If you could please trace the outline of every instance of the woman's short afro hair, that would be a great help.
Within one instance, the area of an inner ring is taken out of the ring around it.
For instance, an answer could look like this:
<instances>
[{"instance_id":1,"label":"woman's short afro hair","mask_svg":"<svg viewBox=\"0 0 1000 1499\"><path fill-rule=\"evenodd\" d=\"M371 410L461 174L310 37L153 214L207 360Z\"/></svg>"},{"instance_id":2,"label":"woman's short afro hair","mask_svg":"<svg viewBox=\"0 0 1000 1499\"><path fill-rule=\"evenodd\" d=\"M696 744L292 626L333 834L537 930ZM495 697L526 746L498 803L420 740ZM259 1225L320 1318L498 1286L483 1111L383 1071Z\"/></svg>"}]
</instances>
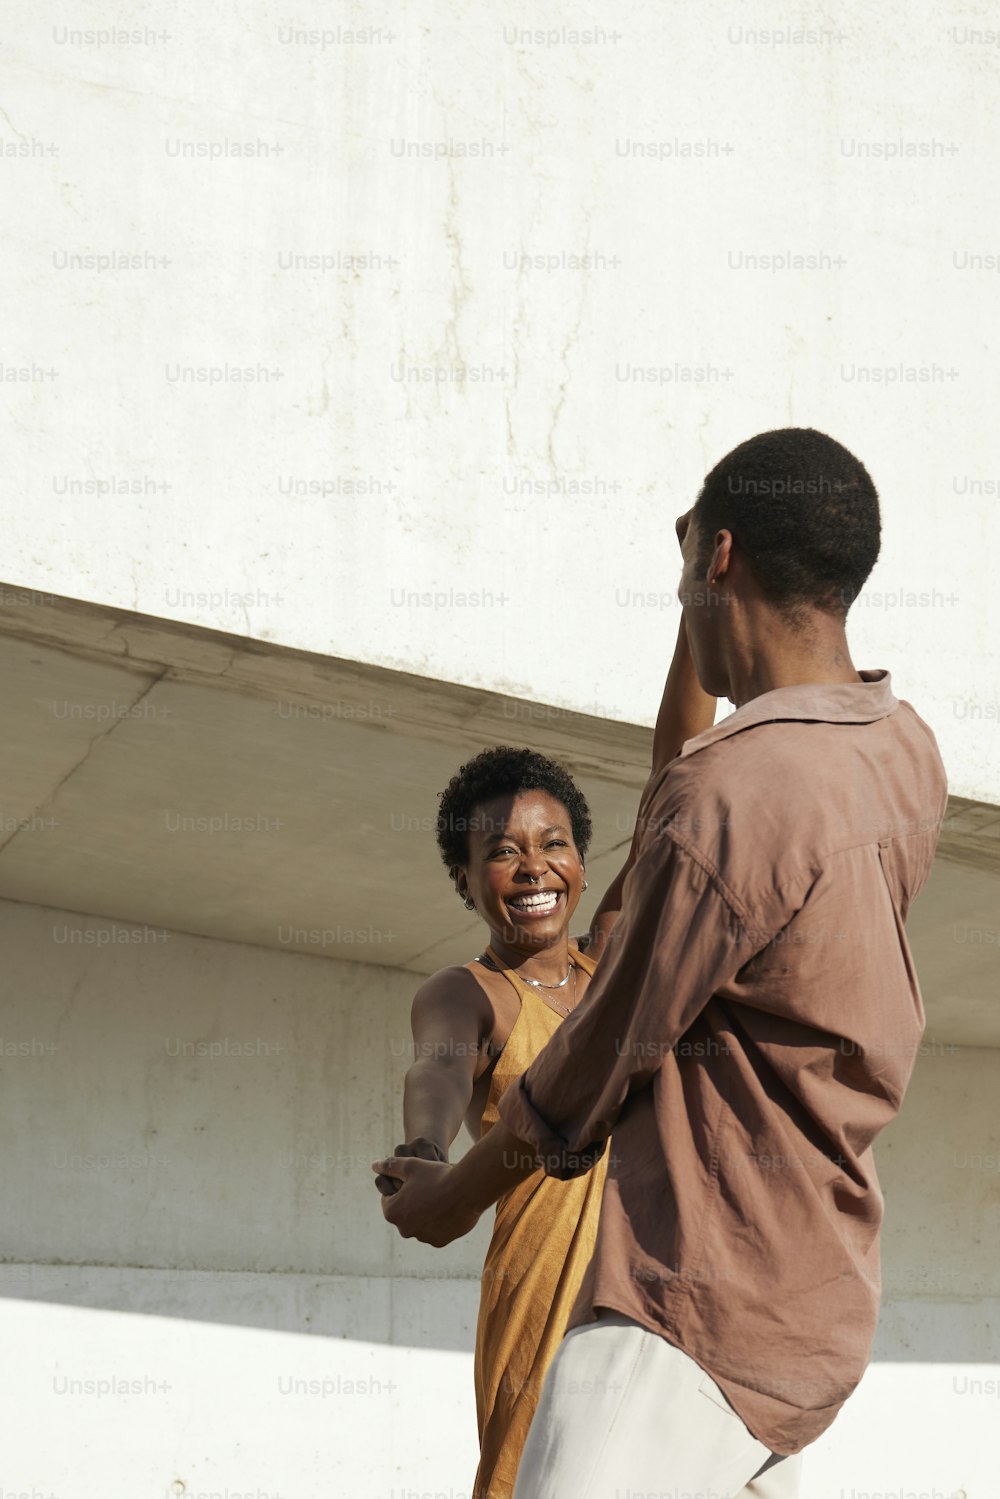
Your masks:
<instances>
[{"instance_id":1,"label":"woman's short afro hair","mask_svg":"<svg viewBox=\"0 0 1000 1499\"><path fill-rule=\"evenodd\" d=\"M440 795L440 807L437 820L437 838L443 861L448 868L466 865L469 857L468 832L476 827L475 814L478 808L500 796L535 790L545 791L563 805L568 813L574 842L581 858L585 857L592 835L592 823L586 799L566 770L556 762L533 750L497 746L481 752L462 766Z\"/></svg>"}]
</instances>

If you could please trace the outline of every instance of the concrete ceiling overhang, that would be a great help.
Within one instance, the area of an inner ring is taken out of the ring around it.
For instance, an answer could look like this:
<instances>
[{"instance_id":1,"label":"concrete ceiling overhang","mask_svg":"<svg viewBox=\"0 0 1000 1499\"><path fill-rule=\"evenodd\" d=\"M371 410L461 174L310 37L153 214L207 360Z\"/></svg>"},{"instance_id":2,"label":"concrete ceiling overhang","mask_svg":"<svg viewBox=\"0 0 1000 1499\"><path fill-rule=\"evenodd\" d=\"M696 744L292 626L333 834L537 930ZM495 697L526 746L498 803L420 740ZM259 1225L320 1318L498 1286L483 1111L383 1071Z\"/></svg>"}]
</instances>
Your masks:
<instances>
[{"instance_id":1,"label":"concrete ceiling overhang","mask_svg":"<svg viewBox=\"0 0 1000 1499\"><path fill-rule=\"evenodd\" d=\"M124 925L198 934L325 957L400 967L421 975L474 955L482 941L481 923L461 905L440 861L434 835L437 795L463 759L492 743L528 744L566 763L589 797L595 830L579 930L625 855L649 762L651 730L426 678L5 585L0 586L0 675L3 709L0 797L0 897L113 919ZM928 1039L963 1045L1000 1046L1000 807L952 798L932 878L912 910L908 927L928 1012Z\"/></svg>"}]
</instances>

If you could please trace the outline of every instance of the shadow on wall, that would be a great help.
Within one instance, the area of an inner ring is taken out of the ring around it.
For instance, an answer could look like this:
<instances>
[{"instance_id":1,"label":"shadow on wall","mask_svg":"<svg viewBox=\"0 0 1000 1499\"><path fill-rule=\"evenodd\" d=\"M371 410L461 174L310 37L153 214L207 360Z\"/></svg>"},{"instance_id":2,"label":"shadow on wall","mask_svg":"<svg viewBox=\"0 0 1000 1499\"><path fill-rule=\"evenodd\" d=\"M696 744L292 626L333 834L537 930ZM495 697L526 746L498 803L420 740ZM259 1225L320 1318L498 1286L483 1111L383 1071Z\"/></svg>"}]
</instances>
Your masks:
<instances>
[{"instance_id":1,"label":"shadow on wall","mask_svg":"<svg viewBox=\"0 0 1000 1499\"><path fill-rule=\"evenodd\" d=\"M480 1284L467 1278L430 1279L250 1273L120 1267L9 1265L0 1266L0 1298L26 1300L376 1344L465 1353L473 1350ZM1000 1364L1000 1299L968 1301L885 1298L871 1362Z\"/></svg>"},{"instance_id":2,"label":"shadow on wall","mask_svg":"<svg viewBox=\"0 0 1000 1499\"><path fill-rule=\"evenodd\" d=\"M27 1265L0 1265L0 1299L15 1299L339 1339L465 1353L473 1349L479 1294L479 1282L462 1278L444 1280L342 1276L319 1277L284 1273L227 1272L118 1267Z\"/></svg>"}]
</instances>

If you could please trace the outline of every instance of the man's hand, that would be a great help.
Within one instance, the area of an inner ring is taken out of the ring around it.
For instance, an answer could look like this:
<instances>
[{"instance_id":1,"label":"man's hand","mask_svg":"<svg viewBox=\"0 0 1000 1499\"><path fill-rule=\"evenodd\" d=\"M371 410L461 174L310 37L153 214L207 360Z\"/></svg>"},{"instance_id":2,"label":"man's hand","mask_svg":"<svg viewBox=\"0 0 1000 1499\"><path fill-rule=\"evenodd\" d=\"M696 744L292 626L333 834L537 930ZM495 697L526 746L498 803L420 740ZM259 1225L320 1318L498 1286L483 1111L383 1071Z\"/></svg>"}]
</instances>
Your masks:
<instances>
[{"instance_id":1,"label":"man's hand","mask_svg":"<svg viewBox=\"0 0 1000 1499\"><path fill-rule=\"evenodd\" d=\"M454 1189L452 1179L455 1168L444 1163L422 1159L414 1155L396 1156L373 1163L377 1186L380 1178L394 1179L397 1188L388 1194L383 1193L381 1204L384 1218L395 1225L403 1238L415 1238L434 1247L442 1247L471 1231L478 1221L481 1213L471 1208Z\"/></svg>"},{"instance_id":2,"label":"man's hand","mask_svg":"<svg viewBox=\"0 0 1000 1499\"><path fill-rule=\"evenodd\" d=\"M448 1163L448 1153L435 1142L421 1135L407 1143L397 1145L394 1150L394 1157L414 1157L426 1160ZM394 1195L398 1190L401 1183L385 1175L377 1175L375 1182L377 1190L384 1196Z\"/></svg>"}]
</instances>

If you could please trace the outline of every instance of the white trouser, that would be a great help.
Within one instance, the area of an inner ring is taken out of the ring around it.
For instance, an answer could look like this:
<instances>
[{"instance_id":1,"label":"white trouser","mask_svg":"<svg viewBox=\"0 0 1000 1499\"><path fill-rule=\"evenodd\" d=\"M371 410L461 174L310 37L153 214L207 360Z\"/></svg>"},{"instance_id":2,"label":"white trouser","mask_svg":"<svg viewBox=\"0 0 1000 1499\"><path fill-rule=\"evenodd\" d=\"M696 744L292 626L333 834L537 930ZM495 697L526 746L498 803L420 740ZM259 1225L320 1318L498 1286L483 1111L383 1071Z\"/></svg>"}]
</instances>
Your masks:
<instances>
[{"instance_id":1,"label":"white trouser","mask_svg":"<svg viewBox=\"0 0 1000 1499\"><path fill-rule=\"evenodd\" d=\"M685 1352L625 1316L602 1312L597 1321L573 1328L564 1338L547 1374L519 1466L514 1499L797 1499L801 1456L778 1458L751 1434L713 1381Z\"/></svg>"}]
</instances>

